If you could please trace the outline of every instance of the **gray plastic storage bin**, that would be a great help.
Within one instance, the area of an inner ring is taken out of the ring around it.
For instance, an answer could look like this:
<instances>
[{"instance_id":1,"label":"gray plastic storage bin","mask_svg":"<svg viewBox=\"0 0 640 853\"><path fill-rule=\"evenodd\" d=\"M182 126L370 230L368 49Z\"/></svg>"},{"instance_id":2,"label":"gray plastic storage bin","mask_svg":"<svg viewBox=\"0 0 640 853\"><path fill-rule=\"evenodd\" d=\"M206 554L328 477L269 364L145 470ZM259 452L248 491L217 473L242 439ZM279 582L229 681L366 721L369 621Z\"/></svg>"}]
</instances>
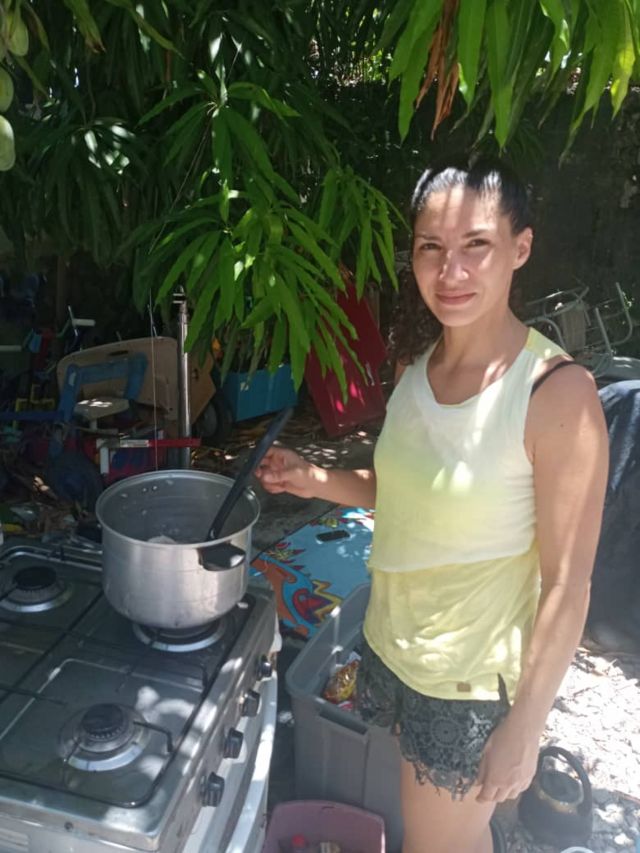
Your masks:
<instances>
[{"instance_id":1,"label":"gray plastic storage bin","mask_svg":"<svg viewBox=\"0 0 640 853\"><path fill-rule=\"evenodd\" d=\"M345 662L349 654L362 638L362 627L370 589L368 584L357 588L327 617L318 631L299 654L286 673L285 684L291 697L294 720L295 770L296 794L300 799L323 799L357 806L382 816L385 822L387 849L392 853L401 850L402 828L399 782L400 777L399 754L395 740L385 729L364 724L359 717L324 700L321 695L327 679L336 666Z\"/></svg>"}]
</instances>

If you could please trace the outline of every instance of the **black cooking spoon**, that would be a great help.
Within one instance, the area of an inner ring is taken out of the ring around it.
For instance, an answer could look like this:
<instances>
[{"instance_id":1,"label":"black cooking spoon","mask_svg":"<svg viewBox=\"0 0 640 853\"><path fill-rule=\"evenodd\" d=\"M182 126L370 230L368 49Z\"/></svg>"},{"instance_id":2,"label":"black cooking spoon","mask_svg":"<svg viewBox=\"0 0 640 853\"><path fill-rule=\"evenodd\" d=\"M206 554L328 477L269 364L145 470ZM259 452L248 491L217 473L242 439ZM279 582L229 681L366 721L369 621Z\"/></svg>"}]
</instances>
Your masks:
<instances>
[{"instance_id":1,"label":"black cooking spoon","mask_svg":"<svg viewBox=\"0 0 640 853\"><path fill-rule=\"evenodd\" d=\"M207 535L207 539L214 540L220 537L224 525L231 511L247 485L251 476L269 448L293 413L293 407L288 407L280 412L271 422L266 432L249 455L212 522Z\"/></svg>"}]
</instances>

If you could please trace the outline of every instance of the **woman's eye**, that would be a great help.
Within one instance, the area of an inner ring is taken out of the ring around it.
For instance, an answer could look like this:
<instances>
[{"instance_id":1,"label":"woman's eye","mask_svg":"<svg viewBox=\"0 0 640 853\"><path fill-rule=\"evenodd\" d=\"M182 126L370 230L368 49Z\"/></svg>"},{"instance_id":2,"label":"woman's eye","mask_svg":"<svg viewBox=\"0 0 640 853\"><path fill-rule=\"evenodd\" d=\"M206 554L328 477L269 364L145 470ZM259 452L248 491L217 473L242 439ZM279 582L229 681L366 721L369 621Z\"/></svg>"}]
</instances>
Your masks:
<instances>
[{"instance_id":1,"label":"woman's eye","mask_svg":"<svg viewBox=\"0 0 640 853\"><path fill-rule=\"evenodd\" d=\"M420 251L424 251L431 252L440 250L439 244L431 242L425 242L419 245Z\"/></svg>"}]
</instances>

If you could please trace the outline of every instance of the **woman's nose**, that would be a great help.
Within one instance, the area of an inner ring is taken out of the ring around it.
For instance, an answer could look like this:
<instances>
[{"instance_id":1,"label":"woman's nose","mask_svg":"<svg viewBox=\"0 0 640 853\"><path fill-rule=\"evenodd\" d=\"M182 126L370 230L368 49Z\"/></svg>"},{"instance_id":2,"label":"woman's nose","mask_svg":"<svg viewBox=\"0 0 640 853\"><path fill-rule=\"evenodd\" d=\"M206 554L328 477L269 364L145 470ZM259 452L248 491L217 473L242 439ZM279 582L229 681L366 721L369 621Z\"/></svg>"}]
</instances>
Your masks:
<instances>
[{"instance_id":1,"label":"woman's nose","mask_svg":"<svg viewBox=\"0 0 640 853\"><path fill-rule=\"evenodd\" d=\"M466 277L466 272L462 264L462 260L459 254L453 250L450 250L445 253L440 271L439 278L444 281L450 280L454 281Z\"/></svg>"}]
</instances>

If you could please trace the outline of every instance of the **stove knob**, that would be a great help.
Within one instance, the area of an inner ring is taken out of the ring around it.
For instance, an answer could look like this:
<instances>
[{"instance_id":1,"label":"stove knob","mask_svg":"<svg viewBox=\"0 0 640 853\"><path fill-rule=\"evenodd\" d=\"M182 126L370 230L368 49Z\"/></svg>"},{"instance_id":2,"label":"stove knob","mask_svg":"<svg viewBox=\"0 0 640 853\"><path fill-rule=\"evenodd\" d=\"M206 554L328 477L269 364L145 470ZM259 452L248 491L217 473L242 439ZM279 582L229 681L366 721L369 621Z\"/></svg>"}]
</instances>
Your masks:
<instances>
[{"instance_id":1,"label":"stove knob","mask_svg":"<svg viewBox=\"0 0 640 853\"><path fill-rule=\"evenodd\" d=\"M273 666L272 664L266 655L263 655L258 662L257 672L257 676L259 680L271 678L273 671Z\"/></svg>"},{"instance_id":2,"label":"stove knob","mask_svg":"<svg viewBox=\"0 0 640 853\"><path fill-rule=\"evenodd\" d=\"M223 778L211 772L208 777L203 779L202 794L203 805L209 807L215 807L219 805L223 796L225 783Z\"/></svg>"},{"instance_id":3,"label":"stove knob","mask_svg":"<svg viewBox=\"0 0 640 853\"><path fill-rule=\"evenodd\" d=\"M241 707L241 716L252 717L257 716L260 705L260 694L252 690L246 694Z\"/></svg>"},{"instance_id":4,"label":"stove knob","mask_svg":"<svg viewBox=\"0 0 640 853\"><path fill-rule=\"evenodd\" d=\"M243 734L239 731L235 729L230 729L226 737L223 752L223 757L226 758L237 759L239 756L242 748L243 740Z\"/></svg>"}]
</instances>

